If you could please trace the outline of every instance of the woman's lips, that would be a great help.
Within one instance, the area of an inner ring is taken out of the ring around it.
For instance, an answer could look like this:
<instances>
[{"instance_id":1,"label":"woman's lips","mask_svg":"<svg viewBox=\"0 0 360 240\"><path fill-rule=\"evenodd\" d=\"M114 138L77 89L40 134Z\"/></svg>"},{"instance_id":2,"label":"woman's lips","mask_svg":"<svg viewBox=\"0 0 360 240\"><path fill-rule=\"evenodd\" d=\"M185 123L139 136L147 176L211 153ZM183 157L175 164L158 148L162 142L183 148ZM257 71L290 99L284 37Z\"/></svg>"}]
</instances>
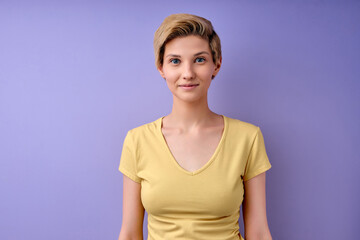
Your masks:
<instances>
[{"instance_id":1,"label":"woman's lips","mask_svg":"<svg viewBox=\"0 0 360 240\"><path fill-rule=\"evenodd\" d=\"M181 89L190 90L196 88L199 84L188 84L184 85L179 85L179 87L183 88Z\"/></svg>"}]
</instances>

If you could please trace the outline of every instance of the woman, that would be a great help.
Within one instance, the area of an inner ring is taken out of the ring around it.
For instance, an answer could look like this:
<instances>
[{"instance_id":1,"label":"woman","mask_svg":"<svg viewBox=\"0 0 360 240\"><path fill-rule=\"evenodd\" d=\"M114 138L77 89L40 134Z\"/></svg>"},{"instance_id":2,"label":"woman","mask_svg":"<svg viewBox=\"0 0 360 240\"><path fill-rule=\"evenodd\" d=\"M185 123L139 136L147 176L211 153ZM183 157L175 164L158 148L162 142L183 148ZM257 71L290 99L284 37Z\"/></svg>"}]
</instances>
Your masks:
<instances>
[{"instance_id":1,"label":"woman","mask_svg":"<svg viewBox=\"0 0 360 240\"><path fill-rule=\"evenodd\" d=\"M219 71L222 62L220 39L213 29L211 22L201 17L188 14L175 14L167 17L155 33L154 46L157 68L164 79L173 95L173 105L171 113L152 122L129 130L125 138L119 168L124 175L123 186L123 217L119 240L143 239L143 227L144 209L148 214L148 239L161 240L192 239L197 240L204 239L208 240L243 239L239 232L238 220L241 203L243 207L245 238L249 240L271 239L266 216L265 183L265 172L271 168L265 149L263 137L259 127L249 123L214 113L208 107L207 95L210 84Z\"/></svg>"}]
</instances>

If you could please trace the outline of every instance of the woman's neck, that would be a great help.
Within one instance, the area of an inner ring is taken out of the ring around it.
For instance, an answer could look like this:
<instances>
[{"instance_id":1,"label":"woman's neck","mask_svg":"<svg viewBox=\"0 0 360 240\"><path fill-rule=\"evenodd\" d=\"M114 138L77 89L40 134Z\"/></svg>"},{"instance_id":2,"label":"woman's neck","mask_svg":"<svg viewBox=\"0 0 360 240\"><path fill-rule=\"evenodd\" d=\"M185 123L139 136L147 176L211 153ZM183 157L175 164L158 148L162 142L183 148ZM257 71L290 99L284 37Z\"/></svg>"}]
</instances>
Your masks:
<instances>
[{"instance_id":1,"label":"woman's neck","mask_svg":"<svg viewBox=\"0 0 360 240\"><path fill-rule=\"evenodd\" d=\"M217 119L218 115L210 110L208 106L207 100L204 100L196 102L187 102L177 99L174 96L172 110L170 114L166 116L165 125L172 128L178 128L187 131L193 130L205 127L209 125Z\"/></svg>"}]
</instances>

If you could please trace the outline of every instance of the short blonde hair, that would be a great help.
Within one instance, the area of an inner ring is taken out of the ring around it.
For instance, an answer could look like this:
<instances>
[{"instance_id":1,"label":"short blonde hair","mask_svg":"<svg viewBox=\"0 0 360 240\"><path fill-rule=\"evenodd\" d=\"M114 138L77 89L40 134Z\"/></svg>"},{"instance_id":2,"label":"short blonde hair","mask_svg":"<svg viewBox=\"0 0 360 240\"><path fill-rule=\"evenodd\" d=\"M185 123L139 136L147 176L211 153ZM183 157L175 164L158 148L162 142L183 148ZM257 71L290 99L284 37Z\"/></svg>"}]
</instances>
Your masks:
<instances>
[{"instance_id":1,"label":"short blonde hair","mask_svg":"<svg viewBox=\"0 0 360 240\"><path fill-rule=\"evenodd\" d=\"M156 31L154 37L154 43L155 63L157 67L161 67L163 64L163 60L165 49L165 45L170 41L178 37L184 37L190 35L196 35L201 37L209 42L209 46L212 52L212 57L215 64L221 59L221 46L220 39L214 29L210 21L202 17L190 14L182 14L173 14L165 18L160 27Z\"/></svg>"}]
</instances>

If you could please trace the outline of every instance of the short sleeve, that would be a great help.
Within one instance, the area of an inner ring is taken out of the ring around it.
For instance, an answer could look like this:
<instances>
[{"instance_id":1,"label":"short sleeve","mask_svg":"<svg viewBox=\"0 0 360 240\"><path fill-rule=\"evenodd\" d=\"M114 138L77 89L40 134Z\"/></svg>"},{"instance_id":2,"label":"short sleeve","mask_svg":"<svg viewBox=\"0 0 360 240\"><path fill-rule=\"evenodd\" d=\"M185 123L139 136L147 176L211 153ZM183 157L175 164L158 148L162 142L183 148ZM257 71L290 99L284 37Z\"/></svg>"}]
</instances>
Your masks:
<instances>
[{"instance_id":1,"label":"short sleeve","mask_svg":"<svg viewBox=\"0 0 360 240\"><path fill-rule=\"evenodd\" d=\"M247 161L245 168L245 171L243 179L245 181L250 179L270 169L271 168L271 164L270 163L266 152L265 145L262 133L259 127L257 127L257 132L253 141L249 155Z\"/></svg>"},{"instance_id":2,"label":"short sleeve","mask_svg":"<svg viewBox=\"0 0 360 240\"><path fill-rule=\"evenodd\" d=\"M142 179L137 176L137 169L136 165L137 161L135 151L135 145L130 131L128 131L124 141L121 155L119 167L119 171L134 181L140 183Z\"/></svg>"}]
</instances>

